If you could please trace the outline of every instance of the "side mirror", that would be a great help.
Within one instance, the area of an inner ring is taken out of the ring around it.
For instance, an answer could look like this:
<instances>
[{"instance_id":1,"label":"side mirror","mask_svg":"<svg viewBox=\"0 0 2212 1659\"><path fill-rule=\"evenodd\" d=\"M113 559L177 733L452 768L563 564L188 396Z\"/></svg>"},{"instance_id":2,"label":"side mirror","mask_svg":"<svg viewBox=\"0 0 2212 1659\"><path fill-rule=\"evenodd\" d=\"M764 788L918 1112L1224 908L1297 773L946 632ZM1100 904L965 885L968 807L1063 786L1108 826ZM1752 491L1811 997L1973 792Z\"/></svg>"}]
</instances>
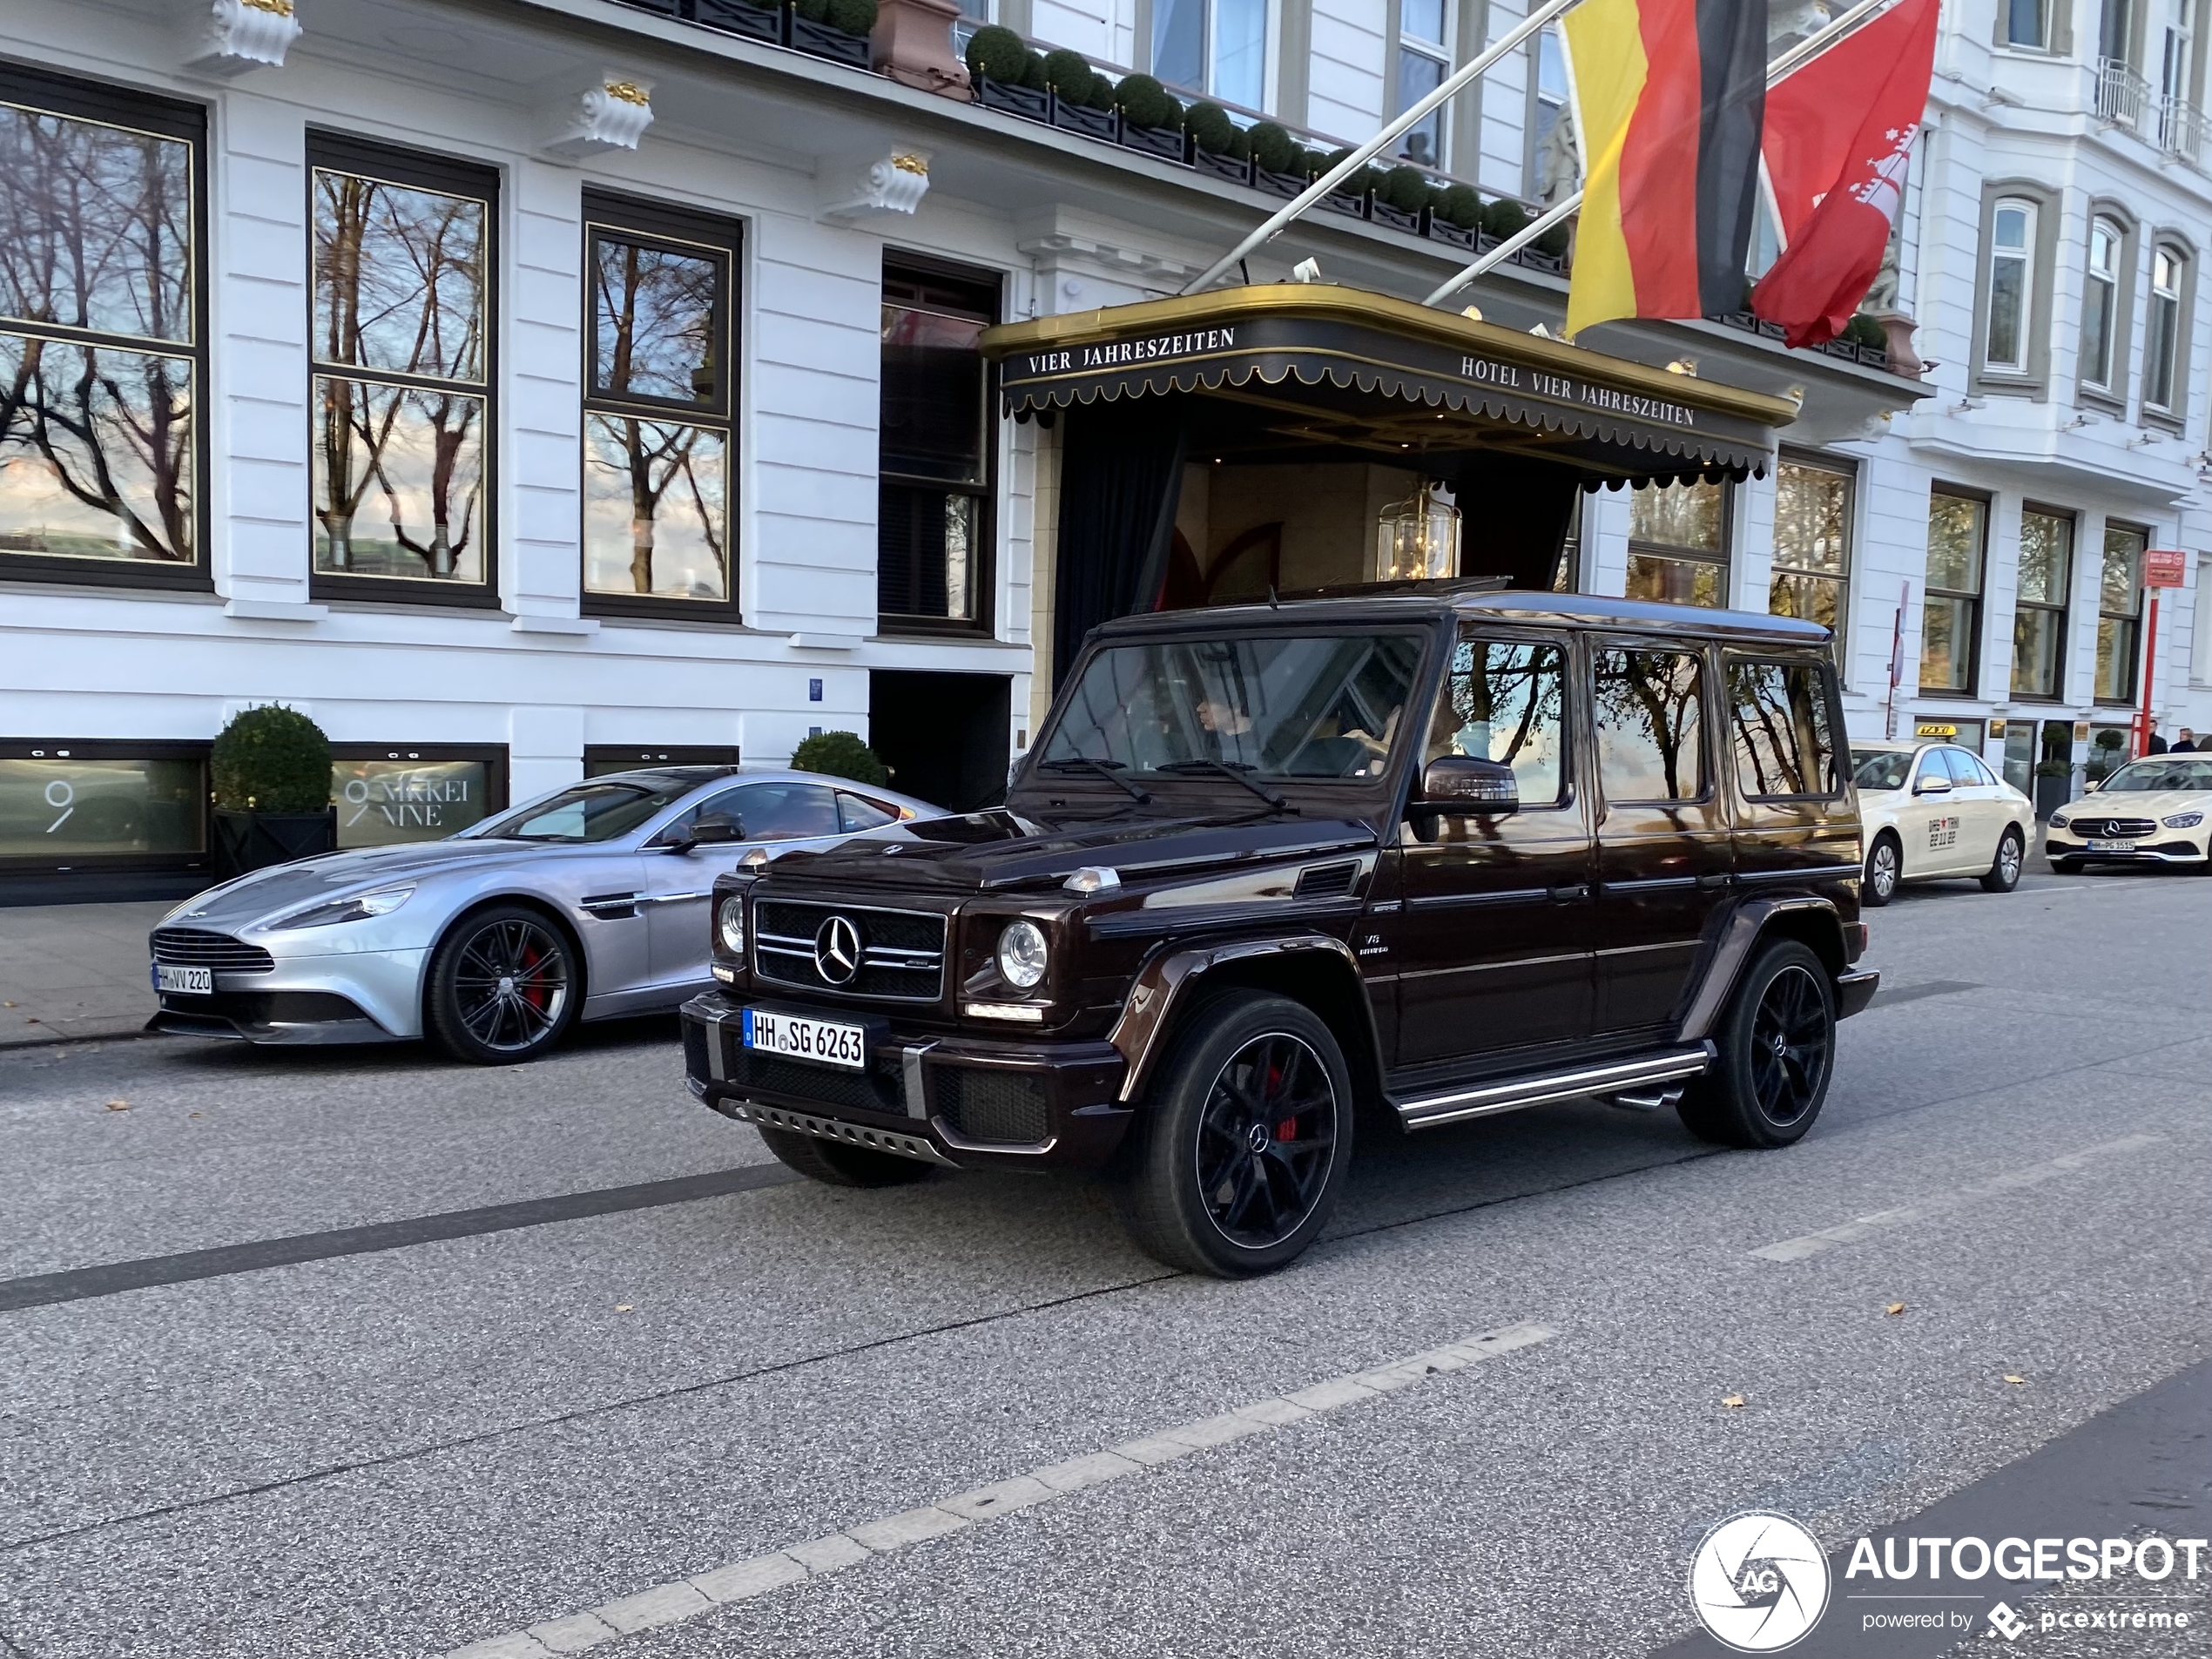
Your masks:
<instances>
[{"instance_id":1,"label":"side mirror","mask_svg":"<svg viewBox=\"0 0 2212 1659\"><path fill-rule=\"evenodd\" d=\"M2083 787L2084 795L2097 792L2101 786L2101 779L2089 779L2085 781Z\"/></svg>"},{"instance_id":2,"label":"side mirror","mask_svg":"<svg viewBox=\"0 0 2212 1659\"><path fill-rule=\"evenodd\" d=\"M746 839L741 819L732 813L700 813L693 819L686 839L676 845L679 850L688 851L694 846L738 843Z\"/></svg>"},{"instance_id":3,"label":"side mirror","mask_svg":"<svg viewBox=\"0 0 2212 1659\"><path fill-rule=\"evenodd\" d=\"M1519 806L1517 780L1510 765L1485 759L1447 754L1426 763L1413 810L1439 813L1495 815L1515 812Z\"/></svg>"},{"instance_id":4,"label":"side mirror","mask_svg":"<svg viewBox=\"0 0 2212 1659\"><path fill-rule=\"evenodd\" d=\"M1946 793L1951 792L1952 786L1949 778L1943 776L1932 776L1924 774L1915 784L1913 792L1917 795Z\"/></svg>"}]
</instances>

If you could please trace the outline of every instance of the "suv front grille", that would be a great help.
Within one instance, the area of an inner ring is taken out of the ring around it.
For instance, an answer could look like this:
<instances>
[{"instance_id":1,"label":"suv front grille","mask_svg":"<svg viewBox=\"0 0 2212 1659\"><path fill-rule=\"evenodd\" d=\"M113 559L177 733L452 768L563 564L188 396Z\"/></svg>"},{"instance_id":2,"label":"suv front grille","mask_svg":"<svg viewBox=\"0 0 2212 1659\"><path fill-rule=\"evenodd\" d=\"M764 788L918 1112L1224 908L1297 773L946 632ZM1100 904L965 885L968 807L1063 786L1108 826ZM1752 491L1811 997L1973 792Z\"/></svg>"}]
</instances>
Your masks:
<instances>
[{"instance_id":1,"label":"suv front grille","mask_svg":"<svg viewBox=\"0 0 2212 1659\"><path fill-rule=\"evenodd\" d=\"M941 995L948 922L942 914L840 904L764 898L754 902L752 921L754 972L763 980L821 994L916 1002L936 1001ZM860 951L857 969L847 982L835 983L824 977L817 959L817 939L835 917L849 921L857 934Z\"/></svg>"},{"instance_id":2,"label":"suv front grille","mask_svg":"<svg viewBox=\"0 0 2212 1659\"><path fill-rule=\"evenodd\" d=\"M154 961L168 965L205 967L227 972L252 973L273 971L276 963L266 950L226 934L203 929L173 927L156 929L150 938Z\"/></svg>"},{"instance_id":3,"label":"suv front grille","mask_svg":"<svg viewBox=\"0 0 2212 1659\"><path fill-rule=\"evenodd\" d=\"M2069 818L2069 828L2082 838L2140 840L2155 834L2159 827L2154 820L2145 818L2098 818L2074 815Z\"/></svg>"},{"instance_id":4,"label":"suv front grille","mask_svg":"<svg viewBox=\"0 0 2212 1659\"><path fill-rule=\"evenodd\" d=\"M1050 1122L1043 1078L1028 1073L948 1067L934 1068L933 1104L935 1111L962 1137L971 1142L1034 1145L1048 1139Z\"/></svg>"}]
</instances>

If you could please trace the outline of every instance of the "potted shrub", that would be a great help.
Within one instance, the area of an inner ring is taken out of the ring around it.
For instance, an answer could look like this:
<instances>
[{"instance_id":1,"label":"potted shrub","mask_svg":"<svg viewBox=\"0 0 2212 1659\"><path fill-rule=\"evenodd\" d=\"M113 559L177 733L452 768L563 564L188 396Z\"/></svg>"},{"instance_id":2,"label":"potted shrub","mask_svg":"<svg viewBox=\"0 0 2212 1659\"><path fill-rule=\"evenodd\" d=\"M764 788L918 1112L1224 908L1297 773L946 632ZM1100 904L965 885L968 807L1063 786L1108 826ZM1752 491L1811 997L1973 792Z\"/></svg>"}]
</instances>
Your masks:
<instances>
[{"instance_id":1,"label":"potted shrub","mask_svg":"<svg viewBox=\"0 0 2212 1659\"><path fill-rule=\"evenodd\" d=\"M870 67L873 50L871 37L877 17L877 0L792 0L789 44L799 50L862 68Z\"/></svg>"},{"instance_id":2,"label":"potted shrub","mask_svg":"<svg viewBox=\"0 0 2212 1659\"><path fill-rule=\"evenodd\" d=\"M1118 118L1112 103L1112 84L1082 53L1061 47L1046 55L1044 64L1045 80L1052 94L1050 120L1057 126L1109 140L1117 138Z\"/></svg>"},{"instance_id":3,"label":"potted shrub","mask_svg":"<svg viewBox=\"0 0 2212 1659\"><path fill-rule=\"evenodd\" d=\"M1250 135L1235 124L1222 107L1208 101L1194 104L1185 114L1184 125L1190 144L1190 162L1200 171L1248 185L1253 178Z\"/></svg>"},{"instance_id":4,"label":"potted shrub","mask_svg":"<svg viewBox=\"0 0 2212 1659\"><path fill-rule=\"evenodd\" d=\"M273 705L245 710L233 718L214 741L210 758L214 799L215 873L220 880L253 870L329 852L335 848L335 816L332 803L331 755L327 738L311 718L295 710Z\"/></svg>"},{"instance_id":5,"label":"potted shrub","mask_svg":"<svg viewBox=\"0 0 2212 1659\"><path fill-rule=\"evenodd\" d=\"M1369 219L1372 192L1383 182L1381 171L1370 165L1353 173L1323 199L1322 206L1359 219ZM1329 153L1317 170L1317 175L1339 165L1352 152L1348 146Z\"/></svg>"},{"instance_id":6,"label":"potted shrub","mask_svg":"<svg viewBox=\"0 0 2212 1659\"><path fill-rule=\"evenodd\" d=\"M1465 184L1455 184L1433 191L1429 204L1426 233L1432 238L1469 251L1475 248L1480 230L1482 206L1475 189Z\"/></svg>"},{"instance_id":7,"label":"potted shrub","mask_svg":"<svg viewBox=\"0 0 2212 1659\"><path fill-rule=\"evenodd\" d=\"M1375 190L1370 213L1374 220L1416 235L1424 233L1423 218L1432 190L1428 180L1420 170L1407 165L1388 169Z\"/></svg>"},{"instance_id":8,"label":"potted shrub","mask_svg":"<svg viewBox=\"0 0 2212 1659\"><path fill-rule=\"evenodd\" d=\"M1019 34L995 24L978 30L969 41L965 57L978 103L1039 120L1050 119L1050 95L1046 87L1043 57L1031 51Z\"/></svg>"},{"instance_id":9,"label":"potted shrub","mask_svg":"<svg viewBox=\"0 0 2212 1659\"><path fill-rule=\"evenodd\" d=\"M1185 137L1183 129L1184 111L1180 101L1169 93L1157 78L1142 73L1125 76L1114 88L1114 101L1121 114L1121 142L1127 147L1182 162L1185 158Z\"/></svg>"},{"instance_id":10,"label":"potted shrub","mask_svg":"<svg viewBox=\"0 0 2212 1659\"><path fill-rule=\"evenodd\" d=\"M2085 780L2093 784L2100 783L2125 762L2126 734L2117 728L2106 726L2096 732L2093 745L2094 752L2084 764Z\"/></svg>"},{"instance_id":11,"label":"potted shrub","mask_svg":"<svg viewBox=\"0 0 2212 1659\"><path fill-rule=\"evenodd\" d=\"M784 8L770 0L694 0L692 20L702 25L734 34L780 44L784 39Z\"/></svg>"},{"instance_id":12,"label":"potted shrub","mask_svg":"<svg viewBox=\"0 0 2212 1659\"><path fill-rule=\"evenodd\" d=\"M891 781L889 771L873 750L854 733L847 731L829 731L812 735L799 744L790 762L793 770L820 773L875 786L887 786Z\"/></svg>"},{"instance_id":13,"label":"potted shrub","mask_svg":"<svg viewBox=\"0 0 2212 1659\"><path fill-rule=\"evenodd\" d=\"M2047 759L2040 762L2035 768L2034 792L2035 812L2039 819L2047 819L2051 813L2064 806L2072 798L2072 765L2069 759Z\"/></svg>"},{"instance_id":14,"label":"potted shrub","mask_svg":"<svg viewBox=\"0 0 2212 1659\"><path fill-rule=\"evenodd\" d=\"M1251 128L1246 135L1251 159L1251 183L1261 190L1286 199L1294 198L1308 186L1312 176L1306 165L1307 152L1287 130L1278 123L1262 122Z\"/></svg>"},{"instance_id":15,"label":"potted shrub","mask_svg":"<svg viewBox=\"0 0 2212 1659\"><path fill-rule=\"evenodd\" d=\"M1508 239L1540 215L1542 210L1512 199L1501 198L1486 205L1482 211L1482 231L1492 246ZM1555 225L1519 252L1516 260L1543 269L1559 269L1567 251L1570 233L1567 224Z\"/></svg>"}]
</instances>

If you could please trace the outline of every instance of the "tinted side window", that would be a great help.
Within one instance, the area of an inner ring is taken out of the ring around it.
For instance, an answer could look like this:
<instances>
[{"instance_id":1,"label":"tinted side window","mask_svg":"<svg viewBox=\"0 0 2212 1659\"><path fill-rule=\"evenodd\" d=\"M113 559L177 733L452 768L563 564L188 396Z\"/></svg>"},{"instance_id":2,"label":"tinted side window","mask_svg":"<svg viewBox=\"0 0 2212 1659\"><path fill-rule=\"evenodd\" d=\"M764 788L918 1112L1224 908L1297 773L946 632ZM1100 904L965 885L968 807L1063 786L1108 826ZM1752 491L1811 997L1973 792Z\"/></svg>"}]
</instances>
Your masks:
<instances>
[{"instance_id":1,"label":"tinted side window","mask_svg":"<svg viewBox=\"0 0 2212 1659\"><path fill-rule=\"evenodd\" d=\"M1942 752L1954 785L1963 787L1980 787L1989 781L1988 775L1977 759L1963 749L1949 748Z\"/></svg>"},{"instance_id":2,"label":"tinted side window","mask_svg":"<svg viewBox=\"0 0 2212 1659\"><path fill-rule=\"evenodd\" d=\"M1696 799L1703 792L1701 659L1694 653L1657 650L1606 648L1595 651L1593 713L1601 779L1607 799L1617 803Z\"/></svg>"},{"instance_id":3,"label":"tinted side window","mask_svg":"<svg viewBox=\"0 0 2212 1659\"><path fill-rule=\"evenodd\" d=\"M737 810L743 819L746 840L759 841L829 836L840 833L834 792L825 786L794 783L760 783L737 791Z\"/></svg>"},{"instance_id":4,"label":"tinted side window","mask_svg":"<svg viewBox=\"0 0 2212 1659\"><path fill-rule=\"evenodd\" d=\"M1923 752L1919 761L1914 786L1917 790L1925 782L1948 783L1950 774L1943 759L1943 751L1939 748L1932 748Z\"/></svg>"},{"instance_id":5,"label":"tinted side window","mask_svg":"<svg viewBox=\"0 0 2212 1659\"><path fill-rule=\"evenodd\" d=\"M1841 789L1824 679L1816 664L1738 661L1729 664L1731 738L1737 785L1745 798L1751 799L1832 795Z\"/></svg>"},{"instance_id":6,"label":"tinted side window","mask_svg":"<svg viewBox=\"0 0 2212 1659\"><path fill-rule=\"evenodd\" d=\"M1496 761L1512 767L1523 807L1558 804L1564 797L1563 710L1566 655L1560 645L1529 642L1462 640L1458 645L1426 758L1460 755Z\"/></svg>"},{"instance_id":7,"label":"tinted side window","mask_svg":"<svg viewBox=\"0 0 2212 1659\"><path fill-rule=\"evenodd\" d=\"M840 829L846 833L870 829L897 821L897 813L876 803L850 793L840 792L836 796Z\"/></svg>"}]
</instances>

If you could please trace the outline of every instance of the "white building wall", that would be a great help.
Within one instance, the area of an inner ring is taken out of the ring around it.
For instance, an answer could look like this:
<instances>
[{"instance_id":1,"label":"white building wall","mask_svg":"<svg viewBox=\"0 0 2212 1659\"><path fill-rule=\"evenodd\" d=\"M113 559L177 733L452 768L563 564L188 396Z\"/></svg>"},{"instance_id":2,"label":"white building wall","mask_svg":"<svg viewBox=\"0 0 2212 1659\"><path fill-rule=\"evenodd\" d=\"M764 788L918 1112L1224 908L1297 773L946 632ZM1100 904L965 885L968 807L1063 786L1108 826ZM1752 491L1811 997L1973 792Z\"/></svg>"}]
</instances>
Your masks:
<instances>
[{"instance_id":1,"label":"white building wall","mask_svg":"<svg viewBox=\"0 0 2212 1659\"><path fill-rule=\"evenodd\" d=\"M1355 144L1369 137L1381 125L1386 110L1385 7L1380 0L1312 0L1307 125L1318 132Z\"/></svg>"}]
</instances>

